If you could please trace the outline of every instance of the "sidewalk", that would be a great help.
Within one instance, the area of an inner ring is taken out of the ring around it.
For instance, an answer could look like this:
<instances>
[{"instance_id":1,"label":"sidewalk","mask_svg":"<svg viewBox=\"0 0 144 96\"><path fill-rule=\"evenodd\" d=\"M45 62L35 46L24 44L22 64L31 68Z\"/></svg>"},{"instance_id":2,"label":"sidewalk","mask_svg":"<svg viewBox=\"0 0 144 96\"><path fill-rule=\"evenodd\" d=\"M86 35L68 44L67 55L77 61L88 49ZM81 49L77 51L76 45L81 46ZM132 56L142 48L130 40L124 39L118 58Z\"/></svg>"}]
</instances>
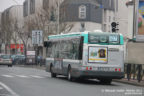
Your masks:
<instances>
[{"instance_id":1,"label":"sidewalk","mask_svg":"<svg viewBox=\"0 0 144 96\"><path fill-rule=\"evenodd\" d=\"M128 81L129 80L125 78L120 80L115 79L114 81L127 84L131 84L132 85L144 87L144 77L143 79L139 84L138 80L135 79L135 80L132 79Z\"/></svg>"}]
</instances>

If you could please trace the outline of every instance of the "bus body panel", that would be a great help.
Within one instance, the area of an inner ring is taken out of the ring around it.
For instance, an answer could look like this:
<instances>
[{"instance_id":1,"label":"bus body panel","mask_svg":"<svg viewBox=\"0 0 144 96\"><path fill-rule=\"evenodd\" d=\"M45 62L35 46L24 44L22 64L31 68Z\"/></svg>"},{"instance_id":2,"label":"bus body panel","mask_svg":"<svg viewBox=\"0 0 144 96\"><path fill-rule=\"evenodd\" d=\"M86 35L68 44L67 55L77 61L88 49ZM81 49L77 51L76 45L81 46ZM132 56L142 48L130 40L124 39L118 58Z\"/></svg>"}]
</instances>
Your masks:
<instances>
[{"instance_id":1,"label":"bus body panel","mask_svg":"<svg viewBox=\"0 0 144 96\"><path fill-rule=\"evenodd\" d=\"M59 74L63 75L67 75L68 67L70 65L73 71L74 70L79 70L79 69L82 65L81 60L73 60L63 59L62 64L63 65L59 65L63 67L59 68L58 67L55 63L55 60L52 58L47 58L46 61L46 71L49 72L50 72L50 68L52 64L53 68L53 72Z\"/></svg>"},{"instance_id":2,"label":"bus body panel","mask_svg":"<svg viewBox=\"0 0 144 96\"><path fill-rule=\"evenodd\" d=\"M123 78L124 76L124 50L123 45L100 45L88 44L84 44L83 59L83 67L80 72L80 76L82 77L100 77L98 78L102 77L100 78L104 77L102 78L106 77L109 77L113 79ZM89 55L88 51L89 53L88 48L90 47L97 47L106 48L107 46L108 50L108 62L106 63L89 63L88 60L88 53ZM115 72L115 68L116 69L119 71L119 67L120 68L120 72L119 72ZM87 70L87 68L92 68L92 70ZM86 75L87 73L87 76Z\"/></svg>"}]
</instances>

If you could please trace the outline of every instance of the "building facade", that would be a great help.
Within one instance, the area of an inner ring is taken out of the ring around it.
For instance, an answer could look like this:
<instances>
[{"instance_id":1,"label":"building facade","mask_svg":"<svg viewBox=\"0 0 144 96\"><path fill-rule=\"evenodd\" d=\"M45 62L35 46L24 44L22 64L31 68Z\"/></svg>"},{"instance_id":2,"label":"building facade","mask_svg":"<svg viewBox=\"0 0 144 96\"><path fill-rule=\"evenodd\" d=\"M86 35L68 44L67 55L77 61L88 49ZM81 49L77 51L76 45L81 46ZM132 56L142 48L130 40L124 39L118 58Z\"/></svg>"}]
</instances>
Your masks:
<instances>
[{"instance_id":1,"label":"building facade","mask_svg":"<svg viewBox=\"0 0 144 96\"><path fill-rule=\"evenodd\" d=\"M5 12L2 12L2 21L1 19L2 25L2 32L3 30L2 36L2 38L3 36L2 41L5 45L5 49L2 50L6 52L4 53L12 53L10 54L20 53L20 54L24 52L20 50L24 49L22 48L24 47L19 45L22 45L22 42L18 35L18 33L23 26L23 6L21 5L15 5L17 6L13 6L3 11ZM17 47L18 46L20 47Z\"/></svg>"},{"instance_id":2,"label":"building facade","mask_svg":"<svg viewBox=\"0 0 144 96\"><path fill-rule=\"evenodd\" d=\"M124 35L125 38L132 38L131 33L133 33L128 31L128 16L130 11L127 5L125 4L130 0L118 0L118 10L116 19L118 20L116 20L119 24L118 29L120 30L118 32ZM129 18L130 19L133 21L133 18ZM131 15L133 16L132 13Z\"/></svg>"},{"instance_id":3,"label":"building facade","mask_svg":"<svg viewBox=\"0 0 144 96\"><path fill-rule=\"evenodd\" d=\"M101 30L105 32L112 32L111 28L111 24L112 22L116 22L116 14L118 7L117 9L118 0L66 0L61 4L62 11L65 10L65 13L62 14L66 15L63 17L66 19L62 21L67 22L73 22L74 24L73 29L72 27L71 32L75 32L87 30L90 31L97 30ZM68 8L65 8L66 7Z\"/></svg>"},{"instance_id":4,"label":"building facade","mask_svg":"<svg viewBox=\"0 0 144 96\"><path fill-rule=\"evenodd\" d=\"M1 34L2 32L1 28L2 29L1 23L2 25L1 20L2 13L0 11L0 52L1 54L2 44L2 38L1 40L2 36Z\"/></svg>"},{"instance_id":5,"label":"building facade","mask_svg":"<svg viewBox=\"0 0 144 96\"><path fill-rule=\"evenodd\" d=\"M103 3L99 0L64 0L64 1L61 5L61 10L60 14L61 12L60 18L61 24L66 22L69 23L73 24L73 26L70 31L71 32L78 32L82 31L81 32L86 30L91 31L98 29L102 29L102 12L101 3Z\"/></svg>"}]
</instances>

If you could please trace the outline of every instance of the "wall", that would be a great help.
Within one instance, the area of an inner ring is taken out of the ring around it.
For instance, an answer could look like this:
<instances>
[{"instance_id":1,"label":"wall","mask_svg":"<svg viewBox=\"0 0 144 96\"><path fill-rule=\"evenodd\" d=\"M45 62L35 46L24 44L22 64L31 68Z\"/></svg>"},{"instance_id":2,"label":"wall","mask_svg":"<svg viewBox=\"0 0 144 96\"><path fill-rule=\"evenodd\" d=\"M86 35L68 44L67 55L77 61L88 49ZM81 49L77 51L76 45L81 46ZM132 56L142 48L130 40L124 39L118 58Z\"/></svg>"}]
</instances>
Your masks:
<instances>
[{"instance_id":1,"label":"wall","mask_svg":"<svg viewBox=\"0 0 144 96\"><path fill-rule=\"evenodd\" d=\"M92 22L82 22L83 23L85 24L85 31L92 31L97 30L101 30L101 26L102 28L101 24ZM81 22L71 22L74 24L74 25L71 31L69 32L80 32L81 30ZM70 22L69 21L69 23L70 23Z\"/></svg>"}]
</instances>

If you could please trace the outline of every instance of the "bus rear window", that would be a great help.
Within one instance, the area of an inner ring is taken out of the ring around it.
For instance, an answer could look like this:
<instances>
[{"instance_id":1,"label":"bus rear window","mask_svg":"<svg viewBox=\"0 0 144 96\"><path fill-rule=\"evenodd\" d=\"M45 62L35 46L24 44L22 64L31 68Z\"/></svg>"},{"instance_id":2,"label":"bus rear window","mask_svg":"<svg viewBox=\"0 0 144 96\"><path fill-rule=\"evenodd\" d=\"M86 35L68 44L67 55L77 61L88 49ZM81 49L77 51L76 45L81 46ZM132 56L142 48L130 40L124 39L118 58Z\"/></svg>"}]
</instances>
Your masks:
<instances>
[{"instance_id":1,"label":"bus rear window","mask_svg":"<svg viewBox=\"0 0 144 96\"><path fill-rule=\"evenodd\" d=\"M118 34L116 34L110 33L112 34L105 33L107 34L101 33L96 33L98 34L94 33L89 33L88 38L88 42L92 44L109 44L107 45L112 44L119 44L120 39Z\"/></svg>"},{"instance_id":2,"label":"bus rear window","mask_svg":"<svg viewBox=\"0 0 144 96\"><path fill-rule=\"evenodd\" d=\"M117 35L110 35L109 38L109 43L119 43L119 36Z\"/></svg>"},{"instance_id":3,"label":"bus rear window","mask_svg":"<svg viewBox=\"0 0 144 96\"><path fill-rule=\"evenodd\" d=\"M89 35L89 43L108 43L108 36L102 35Z\"/></svg>"},{"instance_id":4,"label":"bus rear window","mask_svg":"<svg viewBox=\"0 0 144 96\"><path fill-rule=\"evenodd\" d=\"M89 42L90 43L99 43L99 36L89 35L89 40L88 38Z\"/></svg>"}]
</instances>

